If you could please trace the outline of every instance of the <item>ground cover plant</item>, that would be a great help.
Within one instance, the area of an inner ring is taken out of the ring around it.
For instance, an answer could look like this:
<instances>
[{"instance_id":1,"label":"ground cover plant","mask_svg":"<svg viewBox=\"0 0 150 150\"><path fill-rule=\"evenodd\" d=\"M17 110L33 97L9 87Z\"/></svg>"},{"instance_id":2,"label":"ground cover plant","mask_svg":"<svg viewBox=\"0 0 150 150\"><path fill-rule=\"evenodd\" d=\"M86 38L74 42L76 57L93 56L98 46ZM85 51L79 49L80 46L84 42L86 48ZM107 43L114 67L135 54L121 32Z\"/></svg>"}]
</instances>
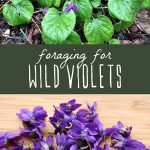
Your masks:
<instances>
[{"instance_id":1,"label":"ground cover plant","mask_svg":"<svg viewBox=\"0 0 150 150\"><path fill-rule=\"evenodd\" d=\"M109 150L113 148L113 150L150 150L150 147L146 146L139 141L135 140L131 138L132 127L124 127L123 123L120 121L115 125L109 128L105 128L98 115L100 115L96 111L96 103L91 105L87 104L87 108L85 109L81 108L81 104L76 103L76 99L72 99L66 103L62 103L58 106L54 106L54 115L50 114L49 121L54 127L54 133L48 133L46 139L42 129L46 127L45 119L48 115L46 110L45 110L40 106L35 107L32 111L24 108L20 110L17 114L18 118L23 122L24 128L20 128L20 132L0 132L0 148L3 150L55 150L53 149L60 150ZM32 143L30 145L25 144L27 138L31 140Z\"/></svg>"},{"instance_id":2,"label":"ground cover plant","mask_svg":"<svg viewBox=\"0 0 150 150\"><path fill-rule=\"evenodd\" d=\"M11 0L5 1L5 0L1 2L2 21L5 20L10 26L15 27L14 30L20 28L19 33L32 45L33 36L38 33L38 37L35 43L36 44L42 43L49 44L105 44L103 43L112 44L120 44L119 35L120 31L132 26L134 23L139 10L150 7L150 0L69 0ZM28 31L26 31L19 27L22 26L28 25L32 22L37 28L36 33L31 24ZM4 37L10 38L6 35L10 33L10 29L4 33ZM4 26L1 26L2 29ZM5 23L1 24L4 25Z\"/></svg>"}]
</instances>

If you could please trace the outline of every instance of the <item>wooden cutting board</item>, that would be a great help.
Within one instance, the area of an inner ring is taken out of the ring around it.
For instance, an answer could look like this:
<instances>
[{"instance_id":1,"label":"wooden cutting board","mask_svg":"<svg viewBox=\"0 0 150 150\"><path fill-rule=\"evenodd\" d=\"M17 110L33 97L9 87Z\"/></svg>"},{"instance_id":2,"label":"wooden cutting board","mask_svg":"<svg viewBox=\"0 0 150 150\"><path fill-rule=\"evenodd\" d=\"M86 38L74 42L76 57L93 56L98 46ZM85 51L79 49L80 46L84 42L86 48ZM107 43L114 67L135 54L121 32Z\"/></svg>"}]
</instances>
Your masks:
<instances>
[{"instance_id":1,"label":"wooden cutting board","mask_svg":"<svg viewBox=\"0 0 150 150\"><path fill-rule=\"evenodd\" d=\"M116 124L118 120L122 121L125 125L132 125L133 127L132 137L135 139L142 141L145 145L150 145L150 95L68 95L64 94L66 95L0 95L0 130L3 131L19 131L19 127L22 127L22 124L17 117L16 114L22 108L27 108L31 109L36 106L38 105L43 106L48 112L51 117L53 113L53 105L54 105L58 106L60 102L65 102L69 100L74 98L76 99L78 103L82 103L83 104L82 108L86 108L85 104L86 102L90 103L97 102L97 110L99 113L99 117L102 121L103 122L105 127L111 127L111 126ZM53 127L48 122L48 118L47 121L47 126L44 130L45 133L49 132L53 132Z\"/></svg>"}]
</instances>

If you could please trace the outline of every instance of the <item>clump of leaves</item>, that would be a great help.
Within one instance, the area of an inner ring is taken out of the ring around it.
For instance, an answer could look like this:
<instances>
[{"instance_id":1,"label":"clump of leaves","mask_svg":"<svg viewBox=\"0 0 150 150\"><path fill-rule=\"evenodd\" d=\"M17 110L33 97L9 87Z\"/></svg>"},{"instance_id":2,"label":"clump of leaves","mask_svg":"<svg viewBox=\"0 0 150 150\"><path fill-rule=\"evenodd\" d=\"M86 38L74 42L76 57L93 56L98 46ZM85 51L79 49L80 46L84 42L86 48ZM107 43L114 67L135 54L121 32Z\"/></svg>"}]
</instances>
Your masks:
<instances>
[{"instance_id":1,"label":"clump of leaves","mask_svg":"<svg viewBox=\"0 0 150 150\"><path fill-rule=\"evenodd\" d=\"M106 43L111 44L121 44L118 40L113 38L114 32L118 32L131 26L133 23L139 10L143 8L150 8L150 0L72 0L68 1L60 0L36 0L36 1L40 7L45 7L50 8L45 14L41 23L42 33L42 38L45 44L79 44L83 43L90 44L102 44ZM3 10L3 15L10 25L16 26L29 23L32 18L34 11L34 5L33 1L27 0L10 0L12 1L4 5Z\"/></svg>"}]
</instances>

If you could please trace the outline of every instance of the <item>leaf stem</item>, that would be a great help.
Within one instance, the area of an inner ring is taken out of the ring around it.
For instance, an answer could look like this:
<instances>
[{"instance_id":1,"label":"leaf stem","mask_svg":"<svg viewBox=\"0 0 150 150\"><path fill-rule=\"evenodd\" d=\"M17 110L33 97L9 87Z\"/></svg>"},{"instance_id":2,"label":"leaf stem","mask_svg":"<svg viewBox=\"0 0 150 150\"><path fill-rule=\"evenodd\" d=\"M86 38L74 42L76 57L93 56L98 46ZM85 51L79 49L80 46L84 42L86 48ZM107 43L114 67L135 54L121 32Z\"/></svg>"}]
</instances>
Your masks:
<instances>
[{"instance_id":1,"label":"leaf stem","mask_svg":"<svg viewBox=\"0 0 150 150\"><path fill-rule=\"evenodd\" d=\"M22 29L20 29L21 32L26 39L31 45L32 43L28 37Z\"/></svg>"},{"instance_id":2,"label":"leaf stem","mask_svg":"<svg viewBox=\"0 0 150 150\"><path fill-rule=\"evenodd\" d=\"M94 8L97 9L108 9L108 7L96 7L98 8Z\"/></svg>"},{"instance_id":3,"label":"leaf stem","mask_svg":"<svg viewBox=\"0 0 150 150\"><path fill-rule=\"evenodd\" d=\"M36 25L40 33L42 32L40 28L33 18L32 17L32 22Z\"/></svg>"}]
</instances>

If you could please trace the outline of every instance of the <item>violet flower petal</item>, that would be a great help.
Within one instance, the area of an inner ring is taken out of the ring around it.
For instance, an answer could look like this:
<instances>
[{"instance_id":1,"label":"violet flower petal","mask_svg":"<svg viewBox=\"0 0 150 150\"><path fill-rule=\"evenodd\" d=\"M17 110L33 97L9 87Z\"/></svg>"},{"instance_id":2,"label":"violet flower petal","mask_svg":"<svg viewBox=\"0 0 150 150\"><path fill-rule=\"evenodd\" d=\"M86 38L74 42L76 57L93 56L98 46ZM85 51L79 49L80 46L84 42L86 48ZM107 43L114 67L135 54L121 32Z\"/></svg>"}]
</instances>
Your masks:
<instances>
[{"instance_id":1,"label":"violet flower petal","mask_svg":"<svg viewBox=\"0 0 150 150\"><path fill-rule=\"evenodd\" d=\"M81 122L77 120L73 120L72 123L72 128L78 131L80 131L84 130L84 126Z\"/></svg>"},{"instance_id":2,"label":"violet flower petal","mask_svg":"<svg viewBox=\"0 0 150 150\"><path fill-rule=\"evenodd\" d=\"M129 150L145 150L145 145L138 141L130 139L131 140L127 140L124 145L124 149Z\"/></svg>"},{"instance_id":3,"label":"violet flower petal","mask_svg":"<svg viewBox=\"0 0 150 150\"><path fill-rule=\"evenodd\" d=\"M42 109L44 108L40 106L38 106L34 108L33 111L33 116L35 120L43 120L47 117L47 113L46 110Z\"/></svg>"},{"instance_id":4,"label":"violet flower petal","mask_svg":"<svg viewBox=\"0 0 150 150\"><path fill-rule=\"evenodd\" d=\"M5 134L5 138L8 139L12 139L17 137L20 136L20 133L16 132L6 132Z\"/></svg>"},{"instance_id":5,"label":"violet flower petal","mask_svg":"<svg viewBox=\"0 0 150 150\"><path fill-rule=\"evenodd\" d=\"M77 9L76 5L73 5L72 10L73 8L74 12L78 12L78 7Z\"/></svg>"},{"instance_id":6,"label":"violet flower petal","mask_svg":"<svg viewBox=\"0 0 150 150\"><path fill-rule=\"evenodd\" d=\"M71 100L66 103L62 103L60 104L60 108L63 112L64 113L68 114L69 112L69 114L73 112L75 110L81 106L81 104L77 104L75 99L73 99Z\"/></svg>"},{"instance_id":7,"label":"violet flower petal","mask_svg":"<svg viewBox=\"0 0 150 150\"><path fill-rule=\"evenodd\" d=\"M4 137L0 137L0 147L4 146L7 142L7 139Z\"/></svg>"},{"instance_id":8,"label":"violet flower petal","mask_svg":"<svg viewBox=\"0 0 150 150\"><path fill-rule=\"evenodd\" d=\"M69 137L76 140L81 138L80 133L81 132L79 132L74 129L70 129L67 134Z\"/></svg>"},{"instance_id":9,"label":"violet flower petal","mask_svg":"<svg viewBox=\"0 0 150 150\"><path fill-rule=\"evenodd\" d=\"M70 150L78 150L78 146L79 145L75 144L71 146Z\"/></svg>"},{"instance_id":10,"label":"violet flower petal","mask_svg":"<svg viewBox=\"0 0 150 150\"><path fill-rule=\"evenodd\" d=\"M70 4L66 7L65 12L68 13L72 8L72 4Z\"/></svg>"},{"instance_id":11,"label":"violet flower petal","mask_svg":"<svg viewBox=\"0 0 150 150\"><path fill-rule=\"evenodd\" d=\"M17 115L18 116L20 120L26 121L30 121L32 117L32 112L27 109L21 109L19 114L18 112Z\"/></svg>"},{"instance_id":12,"label":"violet flower petal","mask_svg":"<svg viewBox=\"0 0 150 150\"><path fill-rule=\"evenodd\" d=\"M48 136L46 139L46 143L49 145L53 145L54 141L53 137L52 136Z\"/></svg>"},{"instance_id":13,"label":"violet flower petal","mask_svg":"<svg viewBox=\"0 0 150 150\"><path fill-rule=\"evenodd\" d=\"M71 10L75 11L73 12L78 12L78 9L75 4L68 4L68 5L65 10L66 14L67 13Z\"/></svg>"}]
</instances>

